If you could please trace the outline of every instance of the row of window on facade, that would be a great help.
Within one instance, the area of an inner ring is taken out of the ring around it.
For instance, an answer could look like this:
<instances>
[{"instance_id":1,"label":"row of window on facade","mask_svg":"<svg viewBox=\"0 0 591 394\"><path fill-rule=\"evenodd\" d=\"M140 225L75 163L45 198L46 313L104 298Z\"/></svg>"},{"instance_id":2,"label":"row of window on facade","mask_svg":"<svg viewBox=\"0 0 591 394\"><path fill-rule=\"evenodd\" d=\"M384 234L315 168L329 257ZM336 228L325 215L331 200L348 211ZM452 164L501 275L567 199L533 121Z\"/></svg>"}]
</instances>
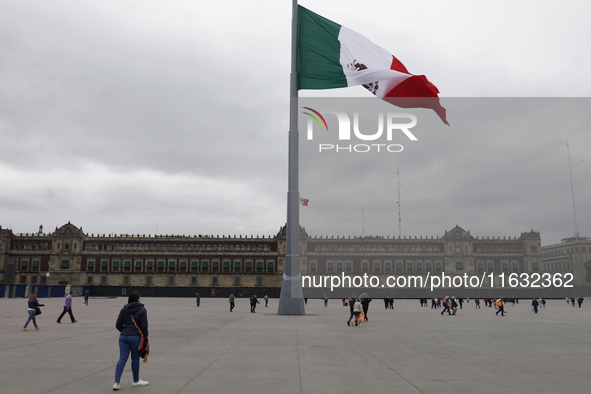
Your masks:
<instances>
[{"instance_id":1,"label":"row of window on facade","mask_svg":"<svg viewBox=\"0 0 591 394\"><path fill-rule=\"evenodd\" d=\"M46 284L47 280L46 276L42 276L30 275L32 276L20 275L20 283L23 284L29 283L34 284L40 283L41 284ZM91 285L96 284L109 285L109 276L101 276L99 283L95 283L94 276L87 276L86 284ZM207 278L211 280L210 284L213 286L219 285L219 277L214 276L210 278ZM168 276L168 285L176 285L177 281L176 276ZM153 285L153 276L145 276L145 285ZM255 277L255 285L259 286L263 286L263 277ZM131 284L131 276L123 276L123 285ZM242 286L241 278L238 276L234 278L234 286ZM193 276L191 279L191 285L197 285L197 277ZM120 284L119 280L117 283Z\"/></svg>"},{"instance_id":2,"label":"row of window on facade","mask_svg":"<svg viewBox=\"0 0 591 394\"><path fill-rule=\"evenodd\" d=\"M42 284L46 284L47 282L47 277L43 275L39 277L34 275L34 276L27 277L26 275L21 275L20 278L20 283L23 284L29 283L34 284L38 284L36 283Z\"/></svg>"},{"instance_id":3,"label":"row of window on facade","mask_svg":"<svg viewBox=\"0 0 591 394\"><path fill-rule=\"evenodd\" d=\"M476 251L478 253L516 253L521 252L521 247L516 245L508 246L501 245L497 246L498 245L495 245L491 246L477 246ZM535 252L535 250L531 251Z\"/></svg>"},{"instance_id":4,"label":"row of window on facade","mask_svg":"<svg viewBox=\"0 0 591 394\"><path fill-rule=\"evenodd\" d=\"M355 253L363 252L386 253L418 253L423 252L438 253L442 249L437 245L380 245L348 245L340 244L338 245L316 245L313 251L320 253L330 252Z\"/></svg>"},{"instance_id":5,"label":"row of window on facade","mask_svg":"<svg viewBox=\"0 0 591 394\"><path fill-rule=\"evenodd\" d=\"M86 243L86 251L121 251L166 252L223 252L269 252L271 247L267 244L215 244L189 244L185 243L181 244L172 244L148 243L144 244L132 243L100 244L94 243Z\"/></svg>"},{"instance_id":6,"label":"row of window on facade","mask_svg":"<svg viewBox=\"0 0 591 394\"><path fill-rule=\"evenodd\" d=\"M249 273L253 272L262 273L275 273L275 262L269 261L265 263L261 261L254 262L248 261L243 263L236 261L233 265L228 261L219 262L213 261L191 262L189 267L187 262L183 261L179 262L173 261L168 262L168 267L162 260L155 264L151 261L144 262L137 261L133 264L134 272L152 271L163 272L223 272L227 273L232 272L242 272ZM132 261L124 261L121 265L119 261L102 261L99 263L92 260L87 262L86 271L106 271L115 272L120 271L124 272L132 270ZM31 263L27 260L21 260L20 267L20 271L34 270L39 270L39 261L35 260ZM59 269L70 269L70 261L65 260L59 264Z\"/></svg>"},{"instance_id":7,"label":"row of window on facade","mask_svg":"<svg viewBox=\"0 0 591 394\"><path fill-rule=\"evenodd\" d=\"M113 283L109 283L109 276L100 276L100 283L95 283L94 277L89 275L86 280L86 284L91 285L95 284L108 285ZM177 285L178 280L176 276L168 276L168 285ZM215 286L219 285L219 279L217 276L213 276L209 278L211 286ZM122 285L127 285L131 284L131 276L123 276L122 281ZM145 285L153 285L154 281L152 276L145 276ZM263 277L257 276L255 279L255 285L259 286L263 286ZM242 285L240 276L236 276L234 279L234 286L240 286ZM191 277L191 281L190 285L194 286L198 285L197 276ZM199 285L203 285L202 281L200 281ZM117 282L119 285L120 283L118 280Z\"/></svg>"},{"instance_id":8,"label":"row of window on facade","mask_svg":"<svg viewBox=\"0 0 591 394\"><path fill-rule=\"evenodd\" d=\"M15 243L14 248L16 250L48 250L50 244L46 243Z\"/></svg>"},{"instance_id":9,"label":"row of window on facade","mask_svg":"<svg viewBox=\"0 0 591 394\"><path fill-rule=\"evenodd\" d=\"M574 254L579 253L579 247L571 247L573 248L569 248L544 252L543 255L544 258L548 258L553 257L570 255ZM584 246L580 247L581 253L587 253L587 248ZM591 247L589 247L589 252L591 252Z\"/></svg>"},{"instance_id":10,"label":"row of window on facade","mask_svg":"<svg viewBox=\"0 0 591 394\"><path fill-rule=\"evenodd\" d=\"M565 270L567 271L571 269L571 266L569 261L564 261L566 262L556 262L548 263L544 264L544 267L545 271L561 271Z\"/></svg>"},{"instance_id":11,"label":"row of window on facade","mask_svg":"<svg viewBox=\"0 0 591 394\"><path fill-rule=\"evenodd\" d=\"M442 247L438 245L317 245L314 249L315 252L322 253L364 253L424 253L438 253L442 251ZM475 250L479 253L517 253L521 251L520 247L516 245L508 246L478 246ZM456 246L455 251L457 254L462 252L461 246ZM454 252L453 246L450 246L450 253Z\"/></svg>"},{"instance_id":12,"label":"row of window on facade","mask_svg":"<svg viewBox=\"0 0 591 394\"><path fill-rule=\"evenodd\" d=\"M265 262L261 261L253 262L249 261L243 262L237 261L232 264L230 261L219 262L201 261L202 262L193 261L189 263L184 261L179 262L173 261L169 261L167 265L163 260L155 263L151 261L144 262L140 261L136 261L133 266L135 272L149 271L168 272L223 272L227 273L234 272L243 272L247 273L254 272L262 273L264 272L271 273L275 272L275 262L271 261ZM87 271L97 270L98 271L119 271L121 268L124 271L131 271L132 265L131 261L124 261L121 267L119 261L101 261L99 265L93 261L87 262Z\"/></svg>"},{"instance_id":13,"label":"row of window on facade","mask_svg":"<svg viewBox=\"0 0 591 394\"><path fill-rule=\"evenodd\" d=\"M442 271L442 262L430 263L431 262L422 263L412 263L406 263L406 272L432 272L434 267L436 271ZM327 263L327 272L343 272L343 263L339 262L337 263ZM382 263L374 262L373 272L376 273L382 272ZM466 268L463 262L455 262L455 269L460 272ZM309 268L309 272L313 273L317 272L317 262L310 262ZM352 272L353 268L352 263L348 262L344 264L345 272ZM384 272L392 272L392 263L386 262L384 265ZM404 263L395 263L395 268L397 272L403 272ZM362 271L367 272L369 271L369 263L364 261L361 265ZM494 263L488 262L486 266L487 271L494 272ZM485 272L485 263L477 263L477 267L478 271ZM513 272L519 272L519 263L512 263L511 266ZM509 263L502 263L501 265L502 271L509 271ZM535 270L539 269L539 263L533 263L531 267Z\"/></svg>"}]
</instances>

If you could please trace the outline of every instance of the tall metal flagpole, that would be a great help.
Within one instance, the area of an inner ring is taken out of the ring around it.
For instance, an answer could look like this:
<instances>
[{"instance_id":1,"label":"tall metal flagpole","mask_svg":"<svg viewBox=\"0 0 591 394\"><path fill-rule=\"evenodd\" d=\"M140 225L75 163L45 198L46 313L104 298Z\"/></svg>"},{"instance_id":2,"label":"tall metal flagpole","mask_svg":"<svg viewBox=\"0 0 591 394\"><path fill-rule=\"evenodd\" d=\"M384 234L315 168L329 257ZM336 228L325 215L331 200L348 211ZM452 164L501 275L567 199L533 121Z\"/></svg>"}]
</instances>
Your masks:
<instances>
[{"instance_id":1,"label":"tall metal flagpole","mask_svg":"<svg viewBox=\"0 0 591 394\"><path fill-rule=\"evenodd\" d=\"M298 158L299 154L298 109L298 86L297 63L297 40L298 34L297 11L298 4L296 0L292 0L292 34L290 88L290 116L288 172L287 219L287 248L285 262L285 270L283 277L278 311L278 315L304 315L305 311L303 298L302 281L300 270L299 241L299 164Z\"/></svg>"}]
</instances>

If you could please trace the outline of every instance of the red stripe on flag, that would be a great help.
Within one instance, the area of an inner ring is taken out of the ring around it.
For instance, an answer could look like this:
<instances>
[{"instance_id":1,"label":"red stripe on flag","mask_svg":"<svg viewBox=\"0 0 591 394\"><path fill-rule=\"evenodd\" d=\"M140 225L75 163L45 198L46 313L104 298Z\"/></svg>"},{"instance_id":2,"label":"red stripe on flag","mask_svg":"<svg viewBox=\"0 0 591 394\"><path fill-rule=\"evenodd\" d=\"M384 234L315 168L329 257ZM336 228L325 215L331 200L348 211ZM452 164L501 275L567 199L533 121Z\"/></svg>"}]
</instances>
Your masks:
<instances>
[{"instance_id":1,"label":"red stripe on flag","mask_svg":"<svg viewBox=\"0 0 591 394\"><path fill-rule=\"evenodd\" d=\"M446 119L446 110L441 105L437 95L438 89L422 75L417 76L413 75L396 86L385 95L384 100L394 105L404 108L425 108L434 110L444 123L449 126L449 124Z\"/></svg>"},{"instance_id":2,"label":"red stripe on flag","mask_svg":"<svg viewBox=\"0 0 591 394\"><path fill-rule=\"evenodd\" d=\"M437 95L439 91L435 85L428 81L424 75L412 75L400 61L396 57L392 55L392 61L390 69L411 75L411 76L394 87L393 89L386 93L383 99L392 104L404 108L415 108L413 107L425 108L434 110L445 124L449 125L446 119L446 110L441 106Z\"/></svg>"},{"instance_id":3,"label":"red stripe on flag","mask_svg":"<svg viewBox=\"0 0 591 394\"><path fill-rule=\"evenodd\" d=\"M406 68L397 58L392 55L393 60L392 61L390 69L393 70L408 74L410 74Z\"/></svg>"}]
</instances>

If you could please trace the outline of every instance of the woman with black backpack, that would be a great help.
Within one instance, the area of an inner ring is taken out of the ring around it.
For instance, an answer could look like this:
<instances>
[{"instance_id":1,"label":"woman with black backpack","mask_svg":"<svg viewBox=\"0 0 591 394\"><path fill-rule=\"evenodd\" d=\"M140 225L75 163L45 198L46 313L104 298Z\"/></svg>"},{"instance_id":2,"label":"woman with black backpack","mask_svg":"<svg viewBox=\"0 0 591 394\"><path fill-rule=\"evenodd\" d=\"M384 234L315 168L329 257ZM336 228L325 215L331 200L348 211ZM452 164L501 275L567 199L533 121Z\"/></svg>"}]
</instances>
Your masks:
<instances>
[{"instance_id":1,"label":"woman with black backpack","mask_svg":"<svg viewBox=\"0 0 591 394\"><path fill-rule=\"evenodd\" d=\"M128 303L121 309L116 323L116 327L121 333L119 337L120 358L116 367L116 371L115 382L113 386L113 390L119 390L121 377L126 363L131 352L131 366L133 377L133 387L149 385L147 381L144 381L139 378L140 354L139 346L144 338L147 342L148 334L148 325L147 312L144 306L140 301L140 296L138 292L131 292L128 298Z\"/></svg>"}]
</instances>

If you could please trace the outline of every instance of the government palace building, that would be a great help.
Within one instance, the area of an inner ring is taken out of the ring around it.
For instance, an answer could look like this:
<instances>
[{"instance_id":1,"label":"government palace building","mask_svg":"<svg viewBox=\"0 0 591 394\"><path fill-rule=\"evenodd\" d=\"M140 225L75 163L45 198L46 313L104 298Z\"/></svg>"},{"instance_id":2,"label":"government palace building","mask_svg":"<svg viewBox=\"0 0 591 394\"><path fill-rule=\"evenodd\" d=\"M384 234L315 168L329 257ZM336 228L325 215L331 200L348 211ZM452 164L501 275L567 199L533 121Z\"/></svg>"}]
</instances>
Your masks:
<instances>
[{"instance_id":1,"label":"government palace building","mask_svg":"<svg viewBox=\"0 0 591 394\"><path fill-rule=\"evenodd\" d=\"M84 286L96 290L110 288L167 288L168 292L157 294L193 293L196 287L205 295L217 293L224 295L230 291L252 293L258 290L277 296L281 286L286 250L286 227L281 228L275 236L197 235L104 235L83 233L82 229L68 222L51 233L44 233L42 225L36 233L16 234L11 230L0 227L0 280L5 283L40 285L65 285ZM300 226L300 259L302 275L312 276L335 275L370 275L385 278L389 276L421 276L445 274L450 275L473 275L510 273L576 272L576 284L585 284L584 262L591 258L591 242L587 237L577 240L567 239L561 244L542 248L540 233L535 231L521 233L519 237L473 237L469 232L457 226L438 237L401 237L379 236L347 237L332 236L326 237L311 236Z\"/></svg>"}]
</instances>

